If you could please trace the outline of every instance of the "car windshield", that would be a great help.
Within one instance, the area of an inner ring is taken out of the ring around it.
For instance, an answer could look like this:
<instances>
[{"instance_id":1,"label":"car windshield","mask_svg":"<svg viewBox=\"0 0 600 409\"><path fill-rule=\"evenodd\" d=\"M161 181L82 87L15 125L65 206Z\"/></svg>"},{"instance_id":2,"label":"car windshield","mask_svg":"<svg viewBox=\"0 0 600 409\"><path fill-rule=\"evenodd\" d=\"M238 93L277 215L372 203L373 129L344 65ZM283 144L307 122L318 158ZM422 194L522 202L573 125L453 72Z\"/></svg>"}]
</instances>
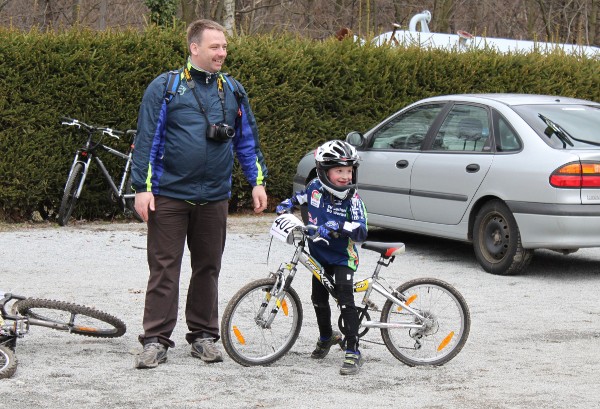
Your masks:
<instances>
[{"instance_id":1,"label":"car windshield","mask_svg":"<svg viewBox=\"0 0 600 409\"><path fill-rule=\"evenodd\" d=\"M581 105L524 105L512 107L550 146L559 149L600 149L600 110L599 106Z\"/></svg>"}]
</instances>

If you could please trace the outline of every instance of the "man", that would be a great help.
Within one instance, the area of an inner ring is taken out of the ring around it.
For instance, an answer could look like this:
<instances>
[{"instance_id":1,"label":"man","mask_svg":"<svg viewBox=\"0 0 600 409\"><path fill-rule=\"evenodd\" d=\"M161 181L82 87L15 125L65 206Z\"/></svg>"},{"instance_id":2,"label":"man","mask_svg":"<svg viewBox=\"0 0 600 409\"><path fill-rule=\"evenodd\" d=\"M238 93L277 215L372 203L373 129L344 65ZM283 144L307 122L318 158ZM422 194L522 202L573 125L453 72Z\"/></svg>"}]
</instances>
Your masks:
<instances>
[{"instance_id":1,"label":"man","mask_svg":"<svg viewBox=\"0 0 600 409\"><path fill-rule=\"evenodd\" d=\"M188 290L185 314L189 332L185 335L193 356L209 363L222 361L223 357L214 344L219 338L218 315L218 280L226 236L226 224L233 164L235 154L248 181L251 185L255 213L261 213L267 206L265 183L267 171L259 144L257 126L244 89L236 80L220 72L228 52L225 29L211 20L196 20L187 28L187 41L190 54L186 66L177 73L163 73L148 86L143 97L139 113L132 172L132 184L136 192L135 209L148 224L147 254L150 273L146 295L143 323L144 333L138 337L144 348L135 361L136 368L153 368L167 361L167 349L176 345L170 338L177 320L181 263L186 239L191 258L192 271ZM166 92L174 79L178 85L173 93Z\"/></svg>"}]
</instances>

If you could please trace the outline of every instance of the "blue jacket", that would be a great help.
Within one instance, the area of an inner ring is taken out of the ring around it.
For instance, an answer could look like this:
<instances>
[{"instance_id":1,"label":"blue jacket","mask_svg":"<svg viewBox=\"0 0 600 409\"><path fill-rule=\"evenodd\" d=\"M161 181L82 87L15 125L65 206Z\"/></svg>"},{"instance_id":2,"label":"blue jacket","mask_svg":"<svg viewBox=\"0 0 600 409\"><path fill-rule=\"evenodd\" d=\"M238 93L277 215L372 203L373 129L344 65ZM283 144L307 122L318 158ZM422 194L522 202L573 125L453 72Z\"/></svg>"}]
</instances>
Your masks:
<instances>
[{"instance_id":1,"label":"blue jacket","mask_svg":"<svg viewBox=\"0 0 600 409\"><path fill-rule=\"evenodd\" d=\"M335 221L341 226L340 237L329 240L329 244L322 241L308 241L310 254L323 265L338 265L347 266L356 271L359 263L359 258L355 243L364 241L367 236L367 216L366 209L362 200L356 192L353 197L342 200L334 196L325 189L317 178L312 180L303 191L297 192L291 200L296 204L308 204L308 223L319 227L329 221Z\"/></svg>"},{"instance_id":2,"label":"blue jacket","mask_svg":"<svg viewBox=\"0 0 600 409\"><path fill-rule=\"evenodd\" d=\"M132 185L136 192L150 191L156 195L197 202L217 201L230 198L231 192L231 180L235 154L247 180L252 186L263 185L268 173L259 144L257 126L244 89L237 81L220 73L212 74L194 69L188 60L187 66L195 83L195 90L207 115L201 112L193 93L185 79L181 69L180 83L176 94L168 104L165 99L165 91L169 73L163 73L152 81L145 91L139 111L132 170ZM225 123L236 128L232 141L218 142L206 138L209 117L210 124ZM218 77L227 81L222 83L224 96L221 100L218 91ZM237 88L241 92L240 105L234 92Z\"/></svg>"}]
</instances>

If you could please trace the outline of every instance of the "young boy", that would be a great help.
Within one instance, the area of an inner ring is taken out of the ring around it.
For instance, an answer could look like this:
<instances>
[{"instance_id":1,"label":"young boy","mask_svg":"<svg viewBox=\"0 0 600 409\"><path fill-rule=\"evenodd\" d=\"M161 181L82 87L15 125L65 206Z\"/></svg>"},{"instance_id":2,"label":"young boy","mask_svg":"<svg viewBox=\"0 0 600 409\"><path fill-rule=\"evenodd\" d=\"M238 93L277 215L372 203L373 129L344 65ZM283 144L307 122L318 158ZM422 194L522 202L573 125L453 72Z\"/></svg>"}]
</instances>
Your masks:
<instances>
[{"instance_id":1,"label":"young boy","mask_svg":"<svg viewBox=\"0 0 600 409\"><path fill-rule=\"evenodd\" d=\"M354 147L344 141L334 140L325 143L316 150L315 155L317 177L308 184L305 191L297 192L293 197L282 202L276 209L277 214L291 209L294 205L307 203L309 224L319 226L318 234L329 243L320 240L308 243L311 254L334 279L338 303L346 334L346 354L340 371L341 375L352 375L358 372L362 363L358 337L358 313L354 303L353 288L353 277L358 265L358 256L355 242L365 241L367 234L366 208L357 193L357 170L359 157ZM314 275L312 281L312 299L319 329L320 337L311 357L317 359L325 358L332 346L341 343L342 335L337 331L332 331L329 293Z\"/></svg>"}]
</instances>

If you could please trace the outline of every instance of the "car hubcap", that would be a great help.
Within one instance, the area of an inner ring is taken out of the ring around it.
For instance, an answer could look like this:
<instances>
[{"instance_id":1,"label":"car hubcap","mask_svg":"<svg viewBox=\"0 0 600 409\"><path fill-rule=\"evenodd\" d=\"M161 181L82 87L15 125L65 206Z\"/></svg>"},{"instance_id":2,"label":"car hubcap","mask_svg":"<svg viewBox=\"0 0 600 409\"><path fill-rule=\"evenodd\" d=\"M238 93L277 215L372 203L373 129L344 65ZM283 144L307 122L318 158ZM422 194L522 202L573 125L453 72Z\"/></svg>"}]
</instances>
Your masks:
<instances>
[{"instance_id":1,"label":"car hubcap","mask_svg":"<svg viewBox=\"0 0 600 409\"><path fill-rule=\"evenodd\" d=\"M484 243L486 252L495 260L502 260L508 250L509 242L509 233L508 226L504 218L497 214L491 216L486 224L484 235Z\"/></svg>"}]
</instances>

